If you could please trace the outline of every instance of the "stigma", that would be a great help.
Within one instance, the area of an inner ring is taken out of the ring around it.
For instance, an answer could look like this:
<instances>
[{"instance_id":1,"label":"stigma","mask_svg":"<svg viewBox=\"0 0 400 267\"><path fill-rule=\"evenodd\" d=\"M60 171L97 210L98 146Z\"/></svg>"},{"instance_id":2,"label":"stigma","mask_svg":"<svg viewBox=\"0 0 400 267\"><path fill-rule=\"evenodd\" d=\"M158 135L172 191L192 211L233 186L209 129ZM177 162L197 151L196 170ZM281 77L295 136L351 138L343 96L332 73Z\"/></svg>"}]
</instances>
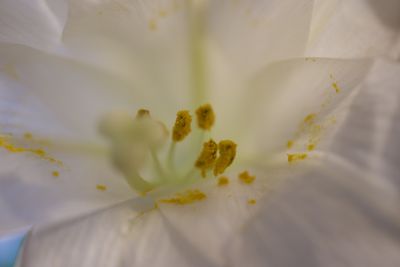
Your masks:
<instances>
[{"instance_id":1,"label":"stigma","mask_svg":"<svg viewBox=\"0 0 400 267\"><path fill-rule=\"evenodd\" d=\"M218 179L216 177L224 173L227 168L232 164L236 156L236 143L227 139L218 142L210 138L212 129L215 123L215 115L211 104L204 104L197 108L194 113L197 127L192 127L192 116L190 110L178 110L170 133L164 123L154 118L148 109L139 109L134 117L128 111L111 113L104 117L100 123L99 131L109 140L111 159L115 167L123 176L132 189L142 194L152 193L162 188L180 188L208 178ZM183 194L167 203L190 203ZM192 147L189 151L184 147ZM186 143L181 148L180 144ZM195 197L196 201L201 199ZM170 143L167 147L168 139Z\"/></svg>"}]
</instances>

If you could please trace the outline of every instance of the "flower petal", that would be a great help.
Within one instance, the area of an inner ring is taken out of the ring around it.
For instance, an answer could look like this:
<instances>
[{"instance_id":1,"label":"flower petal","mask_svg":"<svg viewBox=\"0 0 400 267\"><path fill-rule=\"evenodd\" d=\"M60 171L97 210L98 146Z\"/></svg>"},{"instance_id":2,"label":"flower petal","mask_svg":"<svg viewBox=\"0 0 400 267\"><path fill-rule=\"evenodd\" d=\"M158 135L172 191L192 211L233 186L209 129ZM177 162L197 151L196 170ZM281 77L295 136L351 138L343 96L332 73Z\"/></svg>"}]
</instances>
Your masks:
<instances>
[{"instance_id":1,"label":"flower petal","mask_svg":"<svg viewBox=\"0 0 400 267\"><path fill-rule=\"evenodd\" d=\"M367 57L381 55L393 56L394 58L398 57L398 51L395 51L395 44L398 43L400 24L400 2L396 0L385 0L380 2L359 0L355 1L325 0L317 0L315 4L310 32L310 37L306 54L307 56L348 58Z\"/></svg>"},{"instance_id":2,"label":"flower petal","mask_svg":"<svg viewBox=\"0 0 400 267\"><path fill-rule=\"evenodd\" d=\"M296 1L297 0L271 1L247 1L224 0L220 1L210 1L209 9L210 39L215 40L218 47L224 55L227 60L229 65L234 66L238 73L246 75L252 74L260 68L265 66L269 63L275 61L303 55L307 41L313 5L313 1L308 0Z\"/></svg>"},{"instance_id":3,"label":"flower petal","mask_svg":"<svg viewBox=\"0 0 400 267\"><path fill-rule=\"evenodd\" d=\"M375 184L374 179L380 177L370 177L367 172L355 171L344 164L336 164L332 161L325 164L321 161L313 163L312 169L305 173L292 176L292 181L287 183L283 188L272 197L260 203L263 207L256 216L252 218L239 234L227 243L225 256L229 258L227 266L311 266L376 266L380 265L389 266L398 266L400 262L400 256L398 252L400 245L400 232L398 202L398 193L392 191L390 187L382 187Z\"/></svg>"},{"instance_id":4,"label":"flower petal","mask_svg":"<svg viewBox=\"0 0 400 267\"><path fill-rule=\"evenodd\" d=\"M56 46L60 44L60 41L67 15L67 3L63 0L50 1L48 0L3 0L0 4L0 42L5 43L10 43L26 45L32 47L43 50L54 50Z\"/></svg>"},{"instance_id":5,"label":"flower petal","mask_svg":"<svg viewBox=\"0 0 400 267\"><path fill-rule=\"evenodd\" d=\"M229 266L267 266L335 266L339 265L352 266L398 266L400 262L398 251L400 246L400 214L398 209L399 195L398 163L399 155L399 104L400 96L398 88L400 73L400 67L398 63L380 60L375 63L352 102L345 108L346 118L331 140L331 144L324 149L325 158L317 162L309 161L310 165L308 171L293 176L277 194L264 202L264 208L247 225L241 235L233 238L225 255L231 258ZM247 261L242 259L251 259L251 264Z\"/></svg>"},{"instance_id":6,"label":"flower petal","mask_svg":"<svg viewBox=\"0 0 400 267\"><path fill-rule=\"evenodd\" d=\"M70 11L63 36L63 41L66 55L82 62L88 63L113 74L156 99L175 102L175 108L179 105L183 106L190 90L189 81L190 68L189 55L189 10L187 2L183 0L143 1L130 1L126 0L114 1L106 0L102 1L74 0L70 2ZM150 105L151 109L156 107Z\"/></svg>"},{"instance_id":7,"label":"flower petal","mask_svg":"<svg viewBox=\"0 0 400 267\"><path fill-rule=\"evenodd\" d=\"M32 153L12 153L2 147L0 151L1 156L0 189L0 226L0 231L7 231L22 227L39 224L44 222L64 219L98 209L129 198L135 194L131 191L123 178L113 170L107 157L93 153L59 150L53 150L43 149L55 160L62 161L62 165L42 156ZM43 147L34 146L35 149Z\"/></svg>"},{"instance_id":8,"label":"flower petal","mask_svg":"<svg viewBox=\"0 0 400 267\"><path fill-rule=\"evenodd\" d=\"M223 92L215 92L214 99L222 99L225 104L216 105L216 113L225 118L223 128L218 129L218 124L216 127L219 132L225 129L232 129L228 137L239 141L241 153L246 155L255 153L260 155L280 153L286 150L287 141L307 138L312 132L304 130L301 125L305 118L310 114L315 114L315 125L321 125L320 135L314 137L319 139L334 129L335 114L340 110L340 104L351 98L353 92L362 81L370 66L370 60L345 60L316 58L310 59L304 58L284 61L272 64L261 72L245 87L233 89L229 92L224 92L230 96L228 103L223 96ZM240 115L235 116L231 114L237 114L237 107L242 107ZM298 150L304 150L304 147L299 147Z\"/></svg>"},{"instance_id":9,"label":"flower petal","mask_svg":"<svg viewBox=\"0 0 400 267\"><path fill-rule=\"evenodd\" d=\"M138 200L133 200L109 208L91 215L60 223L38 227L32 231L24 246L24 252L22 256L22 266L39 266L43 267L52 266L97 266L101 267L116 266L195 266L209 266L207 259L200 255L183 239L176 235L164 221L160 212L154 209L140 212L147 204Z\"/></svg>"},{"instance_id":10,"label":"flower petal","mask_svg":"<svg viewBox=\"0 0 400 267\"><path fill-rule=\"evenodd\" d=\"M47 131L53 131L57 124L61 124L68 135L83 140L92 140L97 137L97 124L102 116L115 109L124 108L135 113L138 108L148 107L155 117L164 120L173 118L176 111L175 99L170 95L163 98L165 105L159 105L159 97L164 96L163 91L146 91L132 83L128 83L108 73L73 60L47 54L31 49L18 46L0 46L0 75L3 74L1 91L15 102L2 103L4 110L8 114L2 114L9 124L14 121L27 131L31 130L27 126L34 126L39 123L44 127L47 122ZM35 121L29 121L32 117L27 107L31 107L36 111L39 107L42 113L47 113L46 117L52 117L53 121L45 121L37 116ZM46 134L43 130L40 134Z\"/></svg>"},{"instance_id":11,"label":"flower petal","mask_svg":"<svg viewBox=\"0 0 400 267\"><path fill-rule=\"evenodd\" d=\"M400 64L397 62L392 62L380 60L376 62L358 94L347 110L345 119L339 128L329 147L326 148L326 153L336 157L341 161L347 162L357 169L365 171L377 177L376 182L379 183L384 176L391 181L397 190L399 190L400 182L399 176L400 170L399 162L400 154L400 93L398 89L400 82Z\"/></svg>"},{"instance_id":12,"label":"flower petal","mask_svg":"<svg viewBox=\"0 0 400 267\"><path fill-rule=\"evenodd\" d=\"M202 201L184 205L168 204L159 202L158 207L154 209L154 202L146 198L140 198L110 207L104 210L71 220L39 226L34 228L24 246L24 253L21 261L32 266L92 266L223 266L225 259L222 253L225 241L242 227L243 222L257 211L259 205L252 202L249 205L249 199L259 199L273 188L273 179L283 178L271 168L268 178L265 173L250 169L251 173L257 175L257 179L250 185L240 183L237 177L232 176L229 184L222 187L217 185L217 181L213 179L194 187L206 193L207 198Z\"/></svg>"}]
</instances>

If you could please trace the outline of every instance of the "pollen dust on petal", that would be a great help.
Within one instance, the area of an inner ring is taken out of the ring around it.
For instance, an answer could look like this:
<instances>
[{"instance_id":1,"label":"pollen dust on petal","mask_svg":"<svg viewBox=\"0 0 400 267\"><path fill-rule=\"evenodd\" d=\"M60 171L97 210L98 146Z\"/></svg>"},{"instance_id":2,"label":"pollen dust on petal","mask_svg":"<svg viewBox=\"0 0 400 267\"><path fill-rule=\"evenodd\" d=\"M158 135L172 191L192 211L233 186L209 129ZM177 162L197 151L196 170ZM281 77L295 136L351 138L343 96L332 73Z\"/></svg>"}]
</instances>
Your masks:
<instances>
[{"instance_id":1,"label":"pollen dust on petal","mask_svg":"<svg viewBox=\"0 0 400 267\"><path fill-rule=\"evenodd\" d=\"M174 197L167 199L162 199L158 201L161 203L172 204L181 205L185 205L204 200L208 196L199 190L195 189L193 190L189 190L183 193L177 193Z\"/></svg>"},{"instance_id":2,"label":"pollen dust on petal","mask_svg":"<svg viewBox=\"0 0 400 267\"><path fill-rule=\"evenodd\" d=\"M248 171L244 171L240 173L238 177L241 182L245 184L252 184L256 178L256 176L254 176L250 175Z\"/></svg>"},{"instance_id":3,"label":"pollen dust on petal","mask_svg":"<svg viewBox=\"0 0 400 267\"><path fill-rule=\"evenodd\" d=\"M6 137L2 136L0 136L0 147L4 148L6 150L11 153L27 153L32 154L42 159L59 165L62 166L63 164L61 161L56 159L52 157L46 152L42 149L38 148L39 149L28 148L17 146L11 143Z\"/></svg>"},{"instance_id":4,"label":"pollen dust on petal","mask_svg":"<svg viewBox=\"0 0 400 267\"><path fill-rule=\"evenodd\" d=\"M222 177L219 177L218 182L218 186L221 187L227 186L229 184L229 180L228 177L224 176L220 176Z\"/></svg>"},{"instance_id":5,"label":"pollen dust on petal","mask_svg":"<svg viewBox=\"0 0 400 267\"><path fill-rule=\"evenodd\" d=\"M254 199L248 199L247 203L250 205L254 205L258 202Z\"/></svg>"},{"instance_id":6,"label":"pollen dust on petal","mask_svg":"<svg viewBox=\"0 0 400 267\"><path fill-rule=\"evenodd\" d=\"M289 151L287 154L287 159L289 163L306 159L308 156L307 152L311 152L316 150L323 136L327 133L331 126L336 123L336 118L332 116L328 118L321 114L326 113L326 110L332 103L333 98L342 90L339 85L339 82L334 78L333 74L329 74L329 82L324 89L323 87L325 97L322 101L319 110L306 114L300 122L291 139L287 141L286 146ZM332 93L332 87L334 90Z\"/></svg>"},{"instance_id":7,"label":"pollen dust on petal","mask_svg":"<svg viewBox=\"0 0 400 267\"><path fill-rule=\"evenodd\" d=\"M292 162L304 160L309 156L305 153L297 153L293 154L287 154L289 164L290 163L294 163Z\"/></svg>"},{"instance_id":8,"label":"pollen dust on petal","mask_svg":"<svg viewBox=\"0 0 400 267\"><path fill-rule=\"evenodd\" d=\"M96 189L103 192L107 190L107 186L102 184L97 184L96 187Z\"/></svg>"}]
</instances>

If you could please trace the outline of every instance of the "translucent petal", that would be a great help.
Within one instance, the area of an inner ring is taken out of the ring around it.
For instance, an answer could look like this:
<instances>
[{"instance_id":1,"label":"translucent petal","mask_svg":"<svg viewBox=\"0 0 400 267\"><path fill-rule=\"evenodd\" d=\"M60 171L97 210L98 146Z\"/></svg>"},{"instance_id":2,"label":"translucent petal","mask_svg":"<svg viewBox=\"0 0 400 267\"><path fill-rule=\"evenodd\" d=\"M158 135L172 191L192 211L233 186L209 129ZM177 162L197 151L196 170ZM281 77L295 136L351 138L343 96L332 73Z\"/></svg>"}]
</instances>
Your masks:
<instances>
[{"instance_id":1,"label":"translucent petal","mask_svg":"<svg viewBox=\"0 0 400 267\"><path fill-rule=\"evenodd\" d=\"M395 46L396 41L399 37L400 23L400 2L396 0L372 1L357 0L355 1L346 1L334 0L324 1L317 0L315 4L306 55L308 56L331 57L346 58L367 57L379 55L385 55L397 58L399 53L395 51Z\"/></svg>"},{"instance_id":2,"label":"translucent petal","mask_svg":"<svg viewBox=\"0 0 400 267\"><path fill-rule=\"evenodd\" d=\"M218 48L225 58L230 62L227 63L237 69L237 73L246 75L252 74L260 68L274 61L303 55L308 36L309 28L313 5L313 1L308 0L300 1L287 0L283 1L251 1L229 0L224 0L220 1L209 1L209 28L211 41L215 41Z\"/></svg>"},{"instance_id":3,"label":"translucent petal","mask_svg":"<svg viewBox=\"0 0 400 267\"><path fill-rule=\"evenodd\" d=\"M258 204L249 204L249 199L259 199L273 188L273 180L283 178L271 168L268 177L263 172L250 169L251 173L257 175L256 181L250 185L241 184L233 172L230 176L230 184L220 187L214 179L193 187L206 193L207 198L202 201L183 206L172 204L159 203L158 208L154 209L154 203L145 198L135 199L86 216L58 223L39 226L32 231L24 247L22 262L31 266L50 266L55 263L59 266L186 266L224 266L225 259L222 253L225 241L242 227L244 221L255 213L259 208Z\"/></svg>"},{"instance_id":4,"label":"translucent petal","mask_svg":"<svg viewBox=\"0 0 400 267\"><path fill-rule=\"evenodd\" d=\"M26 45L32 47L43 50L54 50L60 43L62 33L67 16L68 8L67 3L63 0L3 0L0 4L0 42L5 43L10 43Z\"/></svg>"},{"instance_id":5,"label":"translucent petal","mask_svg":"<svg viewBox=\"0 0 400 267\"><path fill-rule=\"evenodd\" d=\"M0 226L1 232L50 221L60 220L98 209L129 198L134 194L121 176L114 171L108 158L101 154L97 155L93 152L73 150L59 149L50 149L46 146L30 145L35 149L42 149L56 160L62 161L62 165L52 162L32 153L13 153L1 147L0 196Z\"/></svg>"},{"instance_id":6,"label":"translucent petal","mask_svg":"<svg viewBox=\"0 0 400 267\"><path fill-rule=\"evenodd\" d=\"M223 128L216 127L216 131L226 133L229 128L229 138L239 141L240 154L247 154L270 155L275 153L284 152L288 140L305 138L312 133L303 130L301 125L308 114L315 114L315 121L314 126L321 125L321 131L317 138L323 140L325 134L332 132L335 128L335 119L339 120L336 114L340 109L340 105L349 100L357 87L363 80L371 63L367 60L346 60L315 58L300 58L275 63L264 69L253 79L241 87L226 88L226 91L215 91L216 113L224 118ZM225 101L219 105L218 100ZM238 112L238 107L242 107ZM225 100L229 97L229 101Z\"/></svg>"},{"instance_id":7,"label":"translucent petal","mask_svg":"<svg viewBox=\"0 0 400 267\"><path fill-rule=\"evenodd\" d=\"M389 187L380 186L375 184L373 179L379 177L371 177L368 172L356 171L350 166L329 161L327 164L313 162L308 172L294 174L289 182L271 197L260 204L263 208L246 225L241 232L226 243L226 250L224 255L229 258L227 266L308 266L375 266L379 265L392 266L398 266L400 262L398 251L400 246L400 232L398 204L398 194Z\"/></svg>"},{"instance_id":8,"label":"translucent petal","mask_svg":"<svg viewBox=\"0 0 400 267\"><path fill-rule=\"evenodd\" d=\"M357 169L365 171L371 175L375 175L377 184L384 177L390 180L395 188L399 191L400 181L399 177L400 169L399 163L400 155L400 93L398 89L400 82L400 64L396 62L381 61L376 62L371 70L370 74L357 95L346 110L346 116L339 128L336 135L329 147L327 147L327 152L342 161L347 162Z\"/></svg>"},{"instance_id":9,"label":"translucent petal","mask_svg":"<svg viewBox=\"0 0 400 267\"><path fill-rule=\"evenodd\" d=\"M116 266L126 267L131 266L211 266L205 257L199 254L185 239L174 233L173 226L169 225L158 210L149 210L153 205L136 200L132 200L86 216L60 223L38 227L32 231L24 246L24 252L22 256L22 266L39 266L44 267L56 265L60 267L67 266L97 266L101 267ZM138 211L146 210L142 213Z\"/></svg>"},{"instance_id":10,"label":"translucent petal","mask_svg":"<svg viewBox=\"0 0 400 267\"><path fill-rule=\"evenodd\" d=\"M13 124L20 124L15 126L28 131L33 127L37 128L42 125L42 135L47 125L47 132L54 132L56 127L63 128L64 133L82 140L86 139L93 141L97 134L97 128L100 118L108 112L121 107L132 111L132 117L138 108L149 107L154 117L166 121L172 120L176 110L175 99L170 95L163 99L163 105L159 104L158 99L163 96L163 90L145 90L133 83L122 80L108 73L73 60L47 54L19 46L0 46L0 54L1 94L7 96L2 103L3 112L0 116L12 129ZM42 113L46 117L34 116L35 113ZM49 117L53 119L48 121L44 119Z\"/></svg>"},{"instance_id":11,"label":"translucent petal","mask_svg":"<svg viewBox=\"0 0 400 267\"><path fill-rule=\"evenodd\" d=\"M231 240L225 255L231 259L228 265L235 266L267 266L335 266L339 265L350 266L374 266L378 265L393 266L399 265L400 229L399 221L400 215L398 208L399 196L398 162L399 156L399 94L398 89L400 69L399 64L395 62L376 61L369 72L356 95L343 110L346 116L330 143L321 153L326 157L317 159L320 162L308 161L308 171L292 175L280 192L262 202L263 209L249 221L242 233Z\"/></svg>"},{"instance_id":12,"label":"translucent petal","mask_svg":"<svg viewBox=\"0 0 400 267\"><path fill-rule=\"evenodd\" d=\"M72 0L70 4L70 10L67 23L63 34L64 54L75 59L95 66L112 73L121 79L133 85L133 87L149 94L152 98L175 103L183 106L190 92L189 80L190 68L188 43L190 26L189 19L189 8L187 2L182 0L140 1L129 1L125 0L115 1L90 1ZM155 108L148 105L149 110Z\"/></svg>"}]
</instances>

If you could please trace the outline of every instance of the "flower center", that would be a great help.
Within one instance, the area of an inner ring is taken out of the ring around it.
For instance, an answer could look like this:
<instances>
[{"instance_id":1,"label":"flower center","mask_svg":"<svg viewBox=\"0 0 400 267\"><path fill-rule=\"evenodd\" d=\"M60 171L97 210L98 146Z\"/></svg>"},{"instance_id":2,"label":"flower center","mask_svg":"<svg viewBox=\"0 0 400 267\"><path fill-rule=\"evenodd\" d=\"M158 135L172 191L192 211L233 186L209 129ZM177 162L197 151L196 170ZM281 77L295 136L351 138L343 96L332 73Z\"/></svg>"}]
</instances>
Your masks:
<instances>
[{"instance_id":1,"label":"flower center","mask_svg":"<svg viewBox=\"0 0 400 267\"><path fill-rule=\"evenodd\" d=\"M197 126L192 130L192 117L189 110L182 110L177 112L175 122L172 128L171 138L165 124L151 117L150 112L144 109L139 109L135 118L127 111L115 111L105 116L100 123L99 131L110 141L111 158L116 168L121 172L131 188L143 194L164 187L175 187L194 183L202 178L207 178L210 172L215 176L222 174L233 162L235 158L237 145L232 140L222 140L217 143L210 136L210 131L215 122L215 115L211 104L204 104L195 111ZM189 143L193 146L188 150L179 146ZM195 159L187 164L188 159ZM166 147L169 138L170 145ZM191 132L195 132L191 138Z\"/></svg>"}]
</instances>

